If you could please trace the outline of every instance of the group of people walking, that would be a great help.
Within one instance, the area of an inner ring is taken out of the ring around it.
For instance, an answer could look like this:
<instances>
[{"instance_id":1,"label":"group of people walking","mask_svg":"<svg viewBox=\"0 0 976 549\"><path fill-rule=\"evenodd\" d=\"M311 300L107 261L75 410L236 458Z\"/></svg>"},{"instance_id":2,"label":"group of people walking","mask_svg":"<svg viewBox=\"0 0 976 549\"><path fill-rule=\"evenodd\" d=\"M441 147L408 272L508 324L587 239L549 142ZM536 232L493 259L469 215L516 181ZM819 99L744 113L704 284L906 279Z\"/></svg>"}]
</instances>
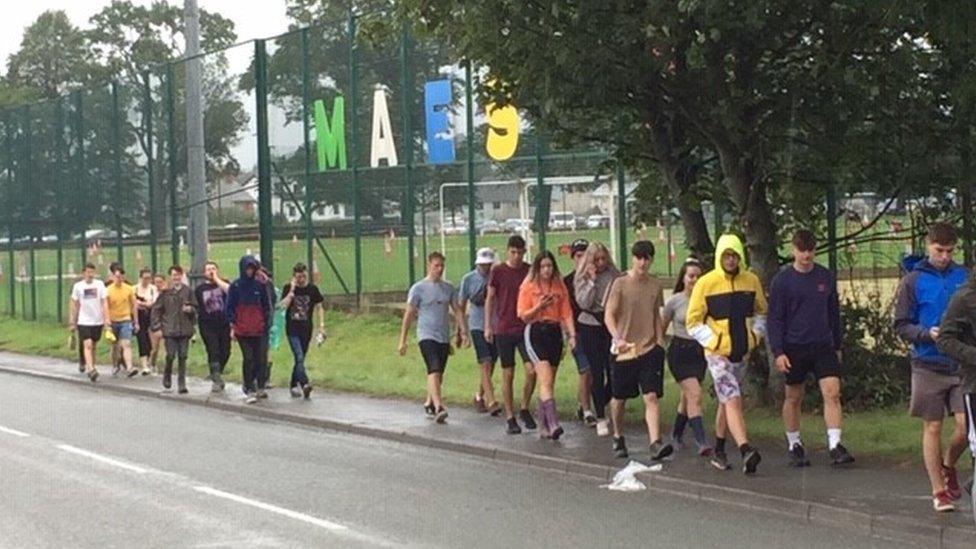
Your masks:
<instances>
[{"instance_id":1,"label":"group of people walking","mask_svg":"<svg viewBox=\"0 0 976 549\"><path fill-rule=\"evenodd\" d=\"M280 301L269 273L255 257L241 257L238 278L232 282L222 278L214 261L206 262L202 278L191 291L184 269L178 265L170 266L168 279L143 268L136 286L128 284L123 266L117 263L110 264L108 285L97 279L95 265L86 263L82 279L74 285L71 293L69 329L77 338L79 346L79 369L94 383L100 375L95 365L96 345L103 336L112 344L113 374L131 377L156 373L157 356L161 346L165 352L162 385L167 391L172 389L174 365L176 369L176 387L179 394L187 394L186 373L189 344L198 329L206 350L212 392L219 393L225 389L223 375L230 357L232 340L237 340L242 356L243 390L247 404L266 397L271 365L269 352L276 309L284 311L284 329L295 360L290 385L292 396L310 398L312 388L304 364L313 336L313 317L317 308L319 341L325 338L323 295L309 279L307 267L300 263L294 266L292 279L282 289ZM133 363L132 337L137 341L140 365Z\"/></svg>"},{"instance_id":2,"label":"group of people walking","mask_svg":"<svg viewBox=\"0 0 976 549\"><path fill-rule=\"evenodd\" d=\"M734 441L744 474L755 473L763 457L750 441L742 402L748 356L766 339L774 367L784 379L783 419L788 463L796 468L812 465L800 434L800 416L807 380L814 377L821 392L829 463L837 467L856 461L842 441L842 328L837 281L831 272L814 261L817 244L813 232L799 229L792 240L793 261L777 272L766 293L759 278L748 270L743 242L729 233L718 240L712 269L693 257L682 264L672 295L665 302L662 282L649 271L656 251L651 241L637 241L631 248L630 269L619 271L605 245L580 239L570 245L574 270L562 277L554 256L545 250L526 263L526 242L519 236L510 236L501 262L491 248L478 249L474 269L464 275L458 289L443 278L445 257L436 251L427 257L427 276L410 288L399 339L399 354L406 354L410 326L416 319L418 344L427 369L426 413L441 424L448 418L440 389L449 357L457 347L473 347L481 374L473 405L479 412L504 416L507 434L538 429L542 438L556 440L564 435L553 396L556 372L566 354L572 355L578 370L578 418L602 437L612 435L612 455L623 459L629 455L624 426L626 403L638 397L643 401L650 459L659 462L684 445L685 432L690 428L698 454L720 470L731 469L726 439ZM951 224L934 223L927 236L927 257L913 265L899 285L894 327L913 346L911 415L923 418L925 463L932 483L934 510L950 511L962 494L955 464L965 449L967 426L970 445L976 452L976 431L973 427L976 381L976 280L951 259L957 237ZM664 392L665 362L681 392L670 437L661 434L660 402ZM702 410L706 371L718 404L714 425L714 444L709 442ZM956 430L947 452L941 452L941 424L947 413L955 416ZM518 358L524 366L524 387L516 409L513 385ZM497 402L492 372L501 363L502 403ZM538 384L538 405L535 417L529 407Z\"/></svg>"}]
</instances>

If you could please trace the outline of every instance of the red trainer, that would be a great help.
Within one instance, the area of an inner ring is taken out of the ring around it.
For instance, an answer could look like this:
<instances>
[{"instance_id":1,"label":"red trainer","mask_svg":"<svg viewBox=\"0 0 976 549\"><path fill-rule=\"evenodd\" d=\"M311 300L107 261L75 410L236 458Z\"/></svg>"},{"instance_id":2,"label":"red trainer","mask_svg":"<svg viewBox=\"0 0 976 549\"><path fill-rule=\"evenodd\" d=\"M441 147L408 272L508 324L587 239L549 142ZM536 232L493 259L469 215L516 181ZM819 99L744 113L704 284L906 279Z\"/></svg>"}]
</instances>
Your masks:
<instances>
[{"instance_id":1,"label":"red trainer","mask_svg":"<svg viewBox=\"0 0 976 549\"><path fill-rule=\"evenodd\" d=\"M955 511L955 508L951 498L947 490L943 490L933 495L933 507L936 512L951 512Z\"/></svg>"},{"instance_id":2,"label":"red trainer","mask_svg":"<svg viewBox=\"0 0 976 549\"><path fill-rule=\"evenodd\" d=\"M957 468L942 465L942 472L946 485L946 491L953 501L959 501L962 497L962 493L958 478Z\"/></svg>"}]
</instances>

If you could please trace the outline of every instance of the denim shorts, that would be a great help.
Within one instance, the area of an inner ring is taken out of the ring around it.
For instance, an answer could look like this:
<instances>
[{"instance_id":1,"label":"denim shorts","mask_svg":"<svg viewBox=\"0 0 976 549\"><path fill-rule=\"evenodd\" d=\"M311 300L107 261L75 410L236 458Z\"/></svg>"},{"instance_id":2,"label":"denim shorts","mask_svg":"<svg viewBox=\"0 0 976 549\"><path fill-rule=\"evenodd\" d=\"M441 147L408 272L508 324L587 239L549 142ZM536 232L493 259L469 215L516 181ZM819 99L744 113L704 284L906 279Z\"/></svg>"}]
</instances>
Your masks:
<instances>
[{"instance_id":1,"label":"denim shorts","mask_svg":"<svg viewBox=\"0 0 976 549\"><path fill-rule=\"evenodd\" d=\"M589 360L582 348L579 338L577 338L577 343L575 348L572 353L579 374L584 374L590 371L590 365Z\"/></svg>"},{"instance_id":2,"label":"denim shorts","mask_svg":"<svg viewBox=\"0 0 976 549\"><path fill-rule=\"evenodd\" d=\"M483 330L471 330L471 341L479 364L490 362L493 366L497 360L498 356L497 350L495 346L488 343L485 338Z\"/></svg>"},{"instance_id":3,"label":"denim shorts","mask_svg":"<svg viewBox=\"0 0 976 549\"><path fill-rule=\"evenodd\" d=\"M125 320L127 321L112 322L112 331L119 340L131 340L133 333L133 324L131 320Z\"/></svg>"}]
</instances>

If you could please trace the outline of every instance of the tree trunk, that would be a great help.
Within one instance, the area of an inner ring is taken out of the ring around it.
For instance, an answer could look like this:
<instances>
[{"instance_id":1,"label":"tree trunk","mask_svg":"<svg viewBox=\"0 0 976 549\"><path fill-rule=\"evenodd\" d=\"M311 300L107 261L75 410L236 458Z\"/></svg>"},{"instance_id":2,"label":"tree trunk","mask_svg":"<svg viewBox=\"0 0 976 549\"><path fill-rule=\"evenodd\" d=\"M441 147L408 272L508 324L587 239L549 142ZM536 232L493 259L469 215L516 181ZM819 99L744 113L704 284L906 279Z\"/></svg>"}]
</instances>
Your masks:
<instances>
[{"instance_id":1,"label":"tree trunk","mask_svg":"<svg viewBox=\"0 0 976 549\"><path fill-rule=\"evenodd\" d=\"M694 175L683 162L669 158L661 162L666 184L675 197L675 205L680 214L682 224L685 230L685 238L686 244L694 256L701 260L714 253L714 244L709 235L700 200L693 190L696 179Z\"/></svg>"}]
</instances>

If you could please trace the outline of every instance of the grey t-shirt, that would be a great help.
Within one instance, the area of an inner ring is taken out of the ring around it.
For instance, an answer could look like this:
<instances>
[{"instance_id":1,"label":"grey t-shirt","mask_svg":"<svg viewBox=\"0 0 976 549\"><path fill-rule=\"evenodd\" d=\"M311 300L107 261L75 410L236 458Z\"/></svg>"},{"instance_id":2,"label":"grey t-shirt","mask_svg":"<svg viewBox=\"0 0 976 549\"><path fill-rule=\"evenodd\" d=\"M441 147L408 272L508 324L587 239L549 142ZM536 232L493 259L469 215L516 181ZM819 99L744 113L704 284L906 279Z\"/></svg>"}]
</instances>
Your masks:
<instances>
[{"instance_id":1,"label":"grey t-shirt","mask_svg":"<svg viewBox=\"0 0 976 549\"><path fill-rule=\"evenodd\" d=\"M689 302L689 296L682 292L678 292L668 299L663 309L663 316L671 319L671 323L674 336L688 339L691 338L686 327L686 318Z\"/></svg>"},{"instance_id":2,"label":"grey t-shirt","mask_svg":"<svg viewBox=\"0 0 976 549\"><path fill-rule=\"evenodd\" d=\"M408 294L408 302L418 308L417 335L417 341L432 340L442 343L450 343L450 328L451 306L457 299L457 294L453 285L446 281L433 282L427 279L423 279L412 286Z\"/></svg>"},{"instance_id":3,"label":"grey t-shirt","mask_svg":"<svg viewBox=\"0 0 976 549\"><path fill-rule=\"evenodd\" d=\"M467 300L468 326L470 330L479 330L483 331L485 327L484 314L484 305L477 305L471 301L472 297L479 294L484 295L488 280L488 276L481 273L478 269L474 269L465 275L462 279L458 294L459 301Z\"/></svg>"}]
</instances>

